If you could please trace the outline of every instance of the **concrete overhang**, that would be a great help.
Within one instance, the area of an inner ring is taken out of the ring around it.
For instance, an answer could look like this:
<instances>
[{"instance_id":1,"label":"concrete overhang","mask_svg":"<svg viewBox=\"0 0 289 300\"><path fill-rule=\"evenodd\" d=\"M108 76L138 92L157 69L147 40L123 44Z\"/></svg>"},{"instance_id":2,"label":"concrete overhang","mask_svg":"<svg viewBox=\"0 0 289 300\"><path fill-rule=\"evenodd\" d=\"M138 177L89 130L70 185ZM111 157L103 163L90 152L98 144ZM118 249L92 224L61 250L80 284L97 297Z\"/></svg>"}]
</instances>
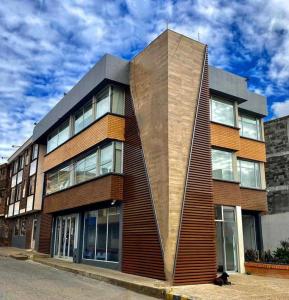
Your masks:
<instances>
[{"instance_id":1,"label":"concrete overhang","mask_svg":"<svg viewBox=\"0 0 289 300\"><path fill-rule=\"evenodd\" d=\"M252 92L248 90L247 83L247 79L243 77L225 71L209 65L209 85L210 89L213 93L217 95L222 96L230 100L231 99L238 102L241 109L260 116L263 117L268 114L267 109L267 101L266 97L260 95Z\"/></svg>"},{"instance_id":2,"label":"concrete overhang","mask_svg":"<svg viewBox=\"0 0 289 300\"><path fill-rule=\"evenodd\" d=\"M86 75L63 97L55 106L35 127L33 133L32 140L37 141L53 127L57 123L63 118L68 115L68 113L90 93L94 91L98 86L106 80L116 82L127 85L129 84L129 61L124 60L114 56L107 54L102 57Z\"/></svg>"}]
</instances>

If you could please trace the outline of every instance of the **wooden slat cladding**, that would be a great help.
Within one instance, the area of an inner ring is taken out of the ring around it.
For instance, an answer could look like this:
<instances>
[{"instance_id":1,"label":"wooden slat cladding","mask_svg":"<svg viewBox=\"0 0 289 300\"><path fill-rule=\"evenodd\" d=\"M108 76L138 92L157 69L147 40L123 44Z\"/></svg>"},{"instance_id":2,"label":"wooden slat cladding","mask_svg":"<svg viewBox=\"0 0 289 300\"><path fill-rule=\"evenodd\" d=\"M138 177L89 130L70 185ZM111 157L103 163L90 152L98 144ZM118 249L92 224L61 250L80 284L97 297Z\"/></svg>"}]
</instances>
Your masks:
<instances>
[{"instance_id":1,"label":"wooden slat cladding","mask_svg":"<svg viewBox=\"0 0 289 300\"><path fill-rule=\"evenodd\" d=\"M211 123L211 142L212 146L224 148L234 150L239 150L240 148L240 140L239 129L235 128L233 128L223 125L219 124Z\"/></svg>"},{"instance_id":2,"label":"wooden slat cladding","mask_svg":"<svg viewBox=\"0 0 289 300\"><path fill-rule=\"evenodd\" d=\"M262 190L251 189L245 188L240 188L239 183L228 182L215 180L213 182L213 194L214 204L232 206L241 206L242 209L263 212L267 212L267 204L266 191Z\"/></svg>"},{"instance_id":3,"label":"wooden slat cladding","mask_svg":"<svg viewBox=\"0 0 289 300\"><path fill-rule=\"evenodd\" d=\"M75 136L58 148L53 151L47 155L44 160L43 171L45 172L50 169L74 157L97 144L106 139L114 139L122 141L124 140L124 133L125 121L123 117L116 116L112 115L106 115L98 121L93 124L83 131Z\"/></svg>"},{"instance_id":4,"label":"wooden slat cladding","mask_svg":"<svg viewBox=\"0 0 289 300\"><path fill-rule=\"evenodd\" d=\"M207 283L212 282L216 275L216 257L214 211L212 189L211 158L210 127L208 73L207 53L205 53L204 63L203 78L201 82L201 87L192 143L184 201L177 253L174 278L174 284L177 285Z\"/></svg>"},{"instance_id":5,"label":"wooden slat cladding","mask_svg":"<svg viewBox=\"0 0 289 300\"><path fill-rule=\"evenodd\" d=\"M40 219L40 223L39 240L38 252L48 254L50 254L51 237L52 225L52 215L50 214L46 214L42 213L39 219Z\"/></svg>"},{"instance_id":6,"label":"wooden slat cladding","mask_svg":"<svg viewBox=\"0 0 289 300\"><path fill-rule=\"evenodd\" d=\"M123 176L119 175L108 175L103 177L72 187L66 190L62 191L46 196L44 202L44 213L51 213L68 209L70 209L98 202L110 200L123 200Z\"/></svg>"},{"instance_id":7,"label":"wooden slat cladding","mask_svg":"<svg viewBox=\"0 0 289 300\"><path fill-rule=\"evenodd\" d=\"M241 158L243 158L257 161L266 162L266 150L265 143L261 141L250 140L250 139L240 137L240 151L237 152L237 156Z\"/></svg>"},{"instance_id":8,"label":"wooden slat cladding","mask_svg":"<svg viewBox=\"0 0 289 300\"><path fill-rule=\"evenodd\" d=\"M143 156L141 142L131 97L129 90L126 90L126 103L125 107L126 117L125 140L124 149L124 161L123 165L125 177L124 182L123 220L123 225L122 272L159 279L165 280L163 258L155 216L151 197L149 184Z\"/></svg>"}]
</instances>

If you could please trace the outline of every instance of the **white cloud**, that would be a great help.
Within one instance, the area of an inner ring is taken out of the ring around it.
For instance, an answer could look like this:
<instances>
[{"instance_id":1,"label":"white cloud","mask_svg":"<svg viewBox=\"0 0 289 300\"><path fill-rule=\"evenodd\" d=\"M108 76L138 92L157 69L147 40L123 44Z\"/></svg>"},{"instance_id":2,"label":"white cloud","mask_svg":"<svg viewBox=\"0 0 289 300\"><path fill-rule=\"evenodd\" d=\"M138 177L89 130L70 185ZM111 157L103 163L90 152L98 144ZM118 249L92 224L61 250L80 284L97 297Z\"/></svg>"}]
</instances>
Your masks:
<instances>
[{"instance_id":1,"label":"white cloud","mask_svg":"<svg viewBox=\"0 0 289 300\"><path fill-rule=\"evenodd\" d=\"M262 1L258 0L232 1L212 0L98 0L24 1L11 0L2 2L0 9L0 102L1 106L0 125L0 156L11 154L10 145L22 142L32 134L33 123L43 117L57 102L89 69L103 54L108 53L131 58L166 28L168 21L170 28L196 39L200 36L201 41L209 44L210 63L231 70L235 64L248 64L249 67L238 71L257 79L260 84L253 87L256 91L261 91L270 96L276 94L286 94L289 80L289 8L287 1L277 0ZM277 116L281 103L272 105L272 109ZM257 61L252 61L252 57L258 57Z\"/></svg>"},{"instance_id":2,"label":"white cloud","mask_svg":"<svg viewBox=\"0 0 289 300\"><path fill-rule=\"evenodd\" d=\"M277 118L289 115L289 99L286 100L281 102L274 102L271 107L273 113L273 117Z\"/></svg>"}]
</instances>

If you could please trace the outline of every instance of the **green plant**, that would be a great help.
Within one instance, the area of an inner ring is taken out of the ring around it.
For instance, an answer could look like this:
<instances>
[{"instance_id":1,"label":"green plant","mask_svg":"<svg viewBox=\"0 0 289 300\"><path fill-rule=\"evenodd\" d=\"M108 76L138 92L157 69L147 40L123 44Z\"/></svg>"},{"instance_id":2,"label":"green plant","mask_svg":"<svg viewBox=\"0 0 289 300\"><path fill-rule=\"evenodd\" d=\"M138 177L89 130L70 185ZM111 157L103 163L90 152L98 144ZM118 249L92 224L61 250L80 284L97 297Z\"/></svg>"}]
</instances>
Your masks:
<instances>
[{"instance_id":1,"label":"green plant","mask_svg":"<svg viewBox=\"0 0 289 300\"><path fill-rule=\"evenodd\" d=\"M245 256L245 261L252 261L250 262L254 261L252 262L258 261L259 255L258 256L258 251L253 249L248 249L247 251L246 249Z\"/></svg>"},{"instance_id":2,"label":"green plant","mask_svg":"<svg viewBox=\"0 0 289 300\"><path fill-rule=\"evenodd\" d=\"M273 253L275 259L279 261L278 262L286 264L289 264L289 240L282 240L284 241L280 241L280 247L277 248Z\"/></svg>"}]
</instances>

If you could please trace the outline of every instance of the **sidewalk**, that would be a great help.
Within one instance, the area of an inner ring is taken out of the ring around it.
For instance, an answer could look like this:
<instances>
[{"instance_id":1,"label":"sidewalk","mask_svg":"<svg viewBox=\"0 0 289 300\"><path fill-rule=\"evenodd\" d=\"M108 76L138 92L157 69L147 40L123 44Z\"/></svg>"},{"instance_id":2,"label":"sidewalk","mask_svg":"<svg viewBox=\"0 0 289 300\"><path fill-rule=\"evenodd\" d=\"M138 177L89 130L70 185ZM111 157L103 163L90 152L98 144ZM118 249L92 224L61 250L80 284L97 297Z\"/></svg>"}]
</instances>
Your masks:
<instances>
[{"instance_id":1,"label":"sidewalk","mask_svg":"<svg viewBox=\"0 0 289 300\"><path fill-rule=\"evenodd\" d=\"M43 264L62 270L70 272L115 285L143 294L159 298L170 300L187 300L192 299L197 300L201 299L208 300L251 299L249 300L258 299L266 300L269 299L289 299L289 279L285 279L239 274L230 275L230 280L233 285L221 287L212 284L192 285L171 287L164 281L157 280L124 273L108 269L100 268L83 264L77 264L47 257L36 252L14 248L0 248L0 256L10 256L25 255L36 262Z\"/></svg>"}]
</instances>

